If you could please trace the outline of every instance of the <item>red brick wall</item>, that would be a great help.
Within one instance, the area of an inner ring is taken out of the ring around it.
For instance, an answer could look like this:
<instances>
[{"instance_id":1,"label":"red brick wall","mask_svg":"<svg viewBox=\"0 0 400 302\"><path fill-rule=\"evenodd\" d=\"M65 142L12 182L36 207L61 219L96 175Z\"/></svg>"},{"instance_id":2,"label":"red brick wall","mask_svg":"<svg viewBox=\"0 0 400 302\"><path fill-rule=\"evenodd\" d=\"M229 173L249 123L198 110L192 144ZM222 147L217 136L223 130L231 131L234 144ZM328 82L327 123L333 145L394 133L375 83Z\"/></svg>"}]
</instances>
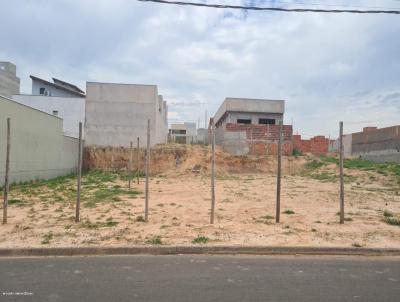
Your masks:
<instances>
[{"instance_id":1,"label":"red brick wall","mask_svg":"<svg viewBox=\"0 0 400 302\"><path fill-rule=\"evenodd\" d=\"M301 135L293 135L293 149L295 149L302 152L303 153L311 153L316 155L320 155L327 154L329 151L329 139L323 136L316 136L308 140L305 140L301 139Z\"/></svg>"},{"instance_id":2,"label":"red brick wall","mask_svg":"<svg viewBox=\"0 0 400 302\"><path fill-rule=\"evenodd\" d=\"M279 125L261 125L243 124L227 123L225 127L226 131L235 132L246 131L246 135L247 139L254 140L279 140ZM283 125L283 136L284 140L292 140L292 125Z\"/></svg>"},{"instance_id":3,"label":"red brick wall","mask_svg":"<svg viewBox=\"0 0 400 302\"><path fill-rule=\"evenodd\" d=\"M279 135L279 125L260 125L227 123L225 126L225 131L230 132L246 132L246 140L250 150L249 154L254 155L272 155L277 154ZM287 155L291 155L293 151L292 136L292 125L283 125L283 144L282 148L283 154Z\"/></svg>"}]
</instances>

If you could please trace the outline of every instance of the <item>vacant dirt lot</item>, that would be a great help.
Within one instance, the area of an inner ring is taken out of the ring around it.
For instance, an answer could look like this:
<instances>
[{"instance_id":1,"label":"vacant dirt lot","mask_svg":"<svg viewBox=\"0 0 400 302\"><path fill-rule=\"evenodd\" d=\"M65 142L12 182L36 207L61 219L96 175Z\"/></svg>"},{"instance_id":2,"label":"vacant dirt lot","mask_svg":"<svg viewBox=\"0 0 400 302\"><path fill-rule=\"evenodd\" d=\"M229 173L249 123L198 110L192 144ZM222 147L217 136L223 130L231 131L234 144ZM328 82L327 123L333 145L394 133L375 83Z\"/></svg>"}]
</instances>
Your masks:
<instances>
[{"instance_id":1,"label":"vacant dirt lot","mask_svg":"<svg viewBox=\"0 0 400 302\"><path fill-rule=\"evenodd\" d=\"M32 184L13 186L11 190L9 213L9 223L0 227L0 247L69 246L83 246L96 245L117 246L155 244L172 244L183 245L198 244L227 245L344 246L387 247L400 247L400 226L396 225L399 221L400 207L400 194L399 179L396 175L398 166L365 164L361 161L349 162L346 171L346 221L343 226L338 223L339 199L336 162L331 158L321 159L302 156L298 158L284 158L285 175L282 181L281 224L275 224L275 202L276 180L272 169L242 174L229 172L226 168L230 166L229 158L221 167L216 182L216 224L209 225L210 193L210 180L206 166L208 153L201 149L195 149L194 153L190 155L175 169L152 177L150 183L150 219L148 223L143 222L144 196L144 178L138 185L134 182L131 191L127 187L126 175L116 173L92 171L83 177L81 223L74 223L75 203L75 179L70 177ZM247 159L230 158L231 166ZM266 161L273 167L275 161L271 159Z\"/></svg>"}]
</instances>

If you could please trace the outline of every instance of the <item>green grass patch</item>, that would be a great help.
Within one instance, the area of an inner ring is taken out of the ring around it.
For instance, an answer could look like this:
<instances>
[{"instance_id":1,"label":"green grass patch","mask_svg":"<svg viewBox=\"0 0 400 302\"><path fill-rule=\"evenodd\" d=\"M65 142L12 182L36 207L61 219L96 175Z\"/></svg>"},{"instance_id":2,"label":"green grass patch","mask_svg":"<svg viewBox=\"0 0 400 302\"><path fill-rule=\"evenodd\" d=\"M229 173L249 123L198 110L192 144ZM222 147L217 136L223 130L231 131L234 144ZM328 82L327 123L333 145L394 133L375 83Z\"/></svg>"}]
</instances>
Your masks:
<instances>
[{"instance_id":1,"label":"green grass patch","mask_svg":"<svg viewBox=\"0 0 400 302\"><path fill-rule=\"evenodd\" d=\"M204 236L199 236L195 238L192 241L193 244L205 244L209 242L211 240L208 237Z\"/></svg>"},{"instance_id":2,"label":"green grass patch","mask_svg":"<svg viewBox=\"0 0 400 302\"><path fill-rule=\"evenodd\" d=\"M81 222L80 226L83 228L90 229L96 229L104 227L113 227L117 225L120 222L114 221L112 217L108 217L105 222L94 222L94 223L89 220L88 219L82 222Z\"/></svg>"},{"instance_id":3,"label":"green grass patch","mask_svg":"<svg viewBox=\"0 0 400 302\"><path fill-rule=\"evenodd\" d=\"M374 163L376 162L360 159L344 159L344 168L353 169L363 170L368 171L373 171L383 175L394 175L400 178L400 164L392 163ZM339 166L339 159L332 157L322 157L320 158L323 162L330 163L334 163Z\"/></svg>"},{"instance_id":4,"label":"green grass patch","mask_svg":"<svg viewBox=\"0 0 400 302\"><path fill-rule=\"evenodd\" d=\"M107 183L114 182L119 179L119 174L115 172L103 171L97 170L93 170L83 174L82 185L97 184L102 184Z\"/></svg>"},{"instance_id":5,"label":"green grass patch","mask_svg":"<svg viewBox=\"0 0 400 302\"><path fill-rule=\"evenodd\" d=\"M95 207L97 203L110 202L117 202L122 201L121 196L127 196L134 197L141 193L134 190L126 190L117 185L110 187L101 187L94 191L94 193L91 192L83 197L83 202L86 207Z\"/></svg>"},{"instance_id":6,"label":"green grass patch","mask_svg":"<svg viewBox=\"0 0 400 302\"><path fill-rule=\"evenodd\" d=\"M15 205L20 207L27 206L28 204L28 202L24 200L20 199L9 199L8 201L8 205Z\"/></svg>"},{"instance_id":7,"label":"green grass patch","mask_svg":"<svg viewBox=\"0 0 400 302\"><path fill-rule=\"evenodd\" d=\"M306 163L304 167L307 171L317 170L318 169L325 165L325 163L321 161L313 160L311 161Z\"/></svg>"}]
</instances>

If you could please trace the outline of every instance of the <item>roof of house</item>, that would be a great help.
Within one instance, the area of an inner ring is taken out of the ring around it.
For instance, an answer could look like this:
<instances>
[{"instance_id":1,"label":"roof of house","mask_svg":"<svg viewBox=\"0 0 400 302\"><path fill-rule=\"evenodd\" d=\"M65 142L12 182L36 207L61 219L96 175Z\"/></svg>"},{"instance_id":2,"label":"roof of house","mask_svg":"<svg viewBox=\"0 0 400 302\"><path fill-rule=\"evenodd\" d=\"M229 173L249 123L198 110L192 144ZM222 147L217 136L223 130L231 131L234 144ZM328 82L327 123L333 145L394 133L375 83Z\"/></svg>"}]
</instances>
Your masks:
<instances>
[{"instance_id":1,"label":"roof of house","mask_svg":"<svg viewBox=\"0 0 400 302\"><path fill-rule=\"evenodd\" d=\"M285 104L285 100L254 99L248 98L235 98L227 97L217 111L214 117L215 124L217 124L226 112L237 112L260 113L271 113L284 114Z\"/></svg>"},{"instance_id":2,"label":"roof of house","mask_svg":"<svg viewBox=\"0 0 400 302\"><path fill-rule=\"evenodd\" d=\"M76 86L72 84L58 80L53 78L54 82L55 83L50 82L34 76L30 74L30 78L35 81L38 81L43 83L68 92L76 95L81 97L85 97L85 93Z\"/></svg>"},{"instance_id":3,"label":"roof of house","mask_svg":"<svg viewBox=\"0 0 400 302\"><path fill-rule=\"evenodd\" d=\"M84 91L83 91L78 87L77 86L67 82L54 78L52 78L54 83L57 84L68 87L69 88L74 90L79 93L84 94Z\"/></svg>"}]
</instances>

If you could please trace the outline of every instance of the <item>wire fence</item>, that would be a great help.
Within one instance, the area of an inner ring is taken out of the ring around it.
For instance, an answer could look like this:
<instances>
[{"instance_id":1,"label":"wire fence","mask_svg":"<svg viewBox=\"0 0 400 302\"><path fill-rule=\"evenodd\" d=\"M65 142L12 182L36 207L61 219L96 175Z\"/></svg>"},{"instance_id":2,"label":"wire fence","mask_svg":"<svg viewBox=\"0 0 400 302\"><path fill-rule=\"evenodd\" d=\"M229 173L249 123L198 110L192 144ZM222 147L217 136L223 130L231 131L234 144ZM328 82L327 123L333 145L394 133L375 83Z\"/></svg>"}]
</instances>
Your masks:
<instances>
[{"instance_id":1,"label":"wire fence","mask_svg":"<svg viewBox=\"0 0 400 302\"><path fill-rule=\"evenodd\" d=\"M7 123L7 146L6 159L1 161L2 165L5 163L4 181L3 198L3 223L7 223L7 213L10 176L23 174L34 175L38 178L44 173L54 172L68 174L67 172L73 172L77 175L76 206L75 222L80 222L80 217L81 179L83 152L82 129L82 124L79 125L79 143L77 160L78 164L76 169L42 169L35 168L31 169L14 169L10 173L10 166L25 164L39 164L43 162L39 161L31 161L27 160L15 161L10 154L12 149L11 142L10 120L8 118ZM280 223L282 163L282 158L284 137L283 125L281 121L278 127L278 135L277 148L275 153L277 166L276 169L276 223ZM216 181L216 130L215 125L211 125L211 142L210 181L210 195L211 199L210 208L210 223L213 224L215 220L215 210L218 198L216 195L215 185ZM145 170L145 196L144 213L145 221L149 222L149 208L150 198L149 194L150 190L149 185L150 163L151 150L150 145L150 121L148 121L147 135L144 170ZM139 184L140 165L139 162L140 151L138 142L135 153L133 149L133 142L130 142L130 153L127 168L127 176L129 189L133 180L135 175ZM340 186L340 199L338 208L340 209L340 223L344 223L344 192L343 159L344 161L342 140L343 134L343 124L341 121L340 126ZM250 134L250 143L259 142L264 143L262 139L253 138L252 131ZM134 171L133 162L134 152L137 160L135 174ZM269 154L268 146L265 154L269 156L274 156ZM265 147L269 144L265 141Z\"/></svg>"},{"instance_id":2,"label":"wire fence","mask_svg":"<svg viewBox=\"0 0 400 302\"><path fill-rule=\"evenodd\" d=\"M289 220L290 209L288 205L294 206L293 200L288 198L295 196L299 200L309 192L300 192L287 179L294 157L284 147L287 140L284 131L284 127L281 122L276 128L279 135L261 138L253 136L253 132L246 131L237 137L239 145L249 144L251 151L261 152L254 156L229 156L217 147L217 130L214 124L210 128L210 139L211 149L207 146L199 147L182 144L182 150L193 148L202 159L202 166L206 172L200 175L197 160L181 154L178 147L170 153L167 161L168 167L175 167L177 171L184 171L180 177L160 175L152 179L163 164L160 154L164 156L169 145L165 145L158 154L155 147L150 148L150 129L147 130L146 148L139 148L139 142L134 139L128 144L130 148L97 148L110 156L107 162L97 154L93 154L93 158L98 158L106 171L108 166L124 175L117 180L125 183L131 193L142 187L144 195L135 206L143 215L143 221L149 225L162 222L165 217L175 218L176 212L172 211L164 214L163 218L157 218L157 208L160 204L158 182L166 177L171 186L180 185L181 189L175 194L194 195L205 194L204 202L197 204L203 212L202 224L219 226L225 221L221 216L221 211L240 211L248 217L247 210L267 218L271 213L268 222L283 226ZM3 223L8 223L8 201L14 187L10 186L10 177L26 174L35 179L46 175L50 172L68 174L72 173L77 176L68 180L68 185L74 190L68 189L69 207L75 210L74 220L79 228L87 221L88 214L95 210L86 207L88 192L96 190L96 186L102 186L101 182L107 183L107 177L102 178L99 184L89 182L90 174L81 174L83 169L83 158L91 161L91 157L84 157L82 135L80 135L79 145L76 151L77 168L71 169L41 169L36 167L44 162L32 158L19 161L12 157L13 145L1 161L1 177L5 179L3 191ZM339 177L332 178L334 197L315 181L309 187L309 191L320 191L320 195L332 200L328 211L337 210L336 222L345 225L350 219L347 206L353 202L347 199L354 187L345 184L346 179L345 168L345 157L343 153L343 123L339 124L340 137L339 156L337 168L333 168ZM251 180L241 178L228 184L240 187L246 182L249 184L234 202L242 203L236 208L230 207L225 208L229 194L225 194L229 186L222 183L224 175L218 173L219 164L227 166L230 174L234 165L246 163L247 158L252 160L247 169L254 175L259 172L256 165L268 163L272 168L268 173L260 173ZM262 196L263 205L268 204L268 208L242 201L251 198L256 192ZM107 192L118 191L121 183L107 184ZM254 178L263 178L269 182L268 186L255 188L259 183ZM21 164L36 163L33 169L17 169ZM312 217L318 211L312 208L309 213L301 214ZM184 214L193 218L198 214L187 210ZM317 204L312 206L323 211L326 204ZM222 144L224 148L236 141L231 136L229 144ZM12 143L13 131L7 141ZM55 197L58 193L55 188L52 192ZM193 167L188 168L188 163L192 163ZM50 216L57 213L48 211ZM207 214L207 222L203 219ZM259 145L264 146L257 150ZM310 164L319 164L312 161Z\"/></svg>"}]
</instances>

